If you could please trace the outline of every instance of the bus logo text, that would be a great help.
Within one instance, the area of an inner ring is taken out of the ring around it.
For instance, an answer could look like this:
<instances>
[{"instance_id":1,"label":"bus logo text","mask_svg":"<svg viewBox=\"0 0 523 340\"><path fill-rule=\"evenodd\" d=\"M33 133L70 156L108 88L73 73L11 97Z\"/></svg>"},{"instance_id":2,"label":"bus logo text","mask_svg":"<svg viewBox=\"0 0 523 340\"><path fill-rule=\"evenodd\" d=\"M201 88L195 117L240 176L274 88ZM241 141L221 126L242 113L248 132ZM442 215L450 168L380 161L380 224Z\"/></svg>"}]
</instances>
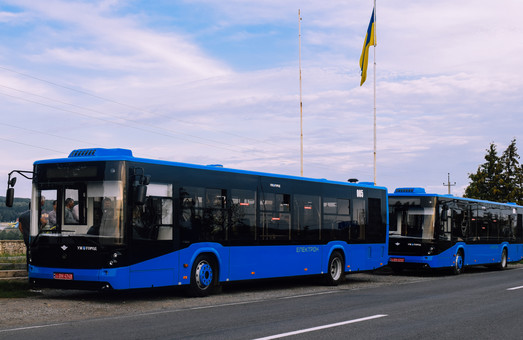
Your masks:
<instances>
[{"instance_id":1,"label":"bus logo text","mask_svg":"<svg viewBox=\"0 0 523 340\"><path fill-rule=\"evenodd\" d=\"M97 251L97 247L95 246L77 246L77 250L82 251Z\"/></svg>"},{"instance_id":2,"label":"bus logo text","mask_svg":"<svg viewBox=\"0 0 523 340\"><path fill-rule=\"evenodd\" d=\"M319 251L319 247L297 247L296 250L297 253L315 253Z\"/></svg>"}]
</instances>

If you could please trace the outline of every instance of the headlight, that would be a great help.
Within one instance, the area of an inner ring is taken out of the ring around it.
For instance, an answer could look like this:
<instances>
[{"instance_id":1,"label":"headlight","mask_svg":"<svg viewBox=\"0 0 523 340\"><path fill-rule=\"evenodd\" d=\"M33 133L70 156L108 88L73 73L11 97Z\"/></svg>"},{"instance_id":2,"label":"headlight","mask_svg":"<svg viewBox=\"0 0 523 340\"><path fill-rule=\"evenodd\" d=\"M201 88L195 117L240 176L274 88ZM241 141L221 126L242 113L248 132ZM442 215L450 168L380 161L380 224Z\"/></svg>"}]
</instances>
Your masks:
<instances>
[{"instance_id":1,"label":"headlight","mask_svg":"<svg viewBox=\"0 0 523 340\"><path fill-rule=\"evenodd\" d=\"M113 266L117 264L118 262L119 257L122 255L119 251L115 251L110 257L110 259L108 263L109 266Z\"/></svg>"}]
</instances>

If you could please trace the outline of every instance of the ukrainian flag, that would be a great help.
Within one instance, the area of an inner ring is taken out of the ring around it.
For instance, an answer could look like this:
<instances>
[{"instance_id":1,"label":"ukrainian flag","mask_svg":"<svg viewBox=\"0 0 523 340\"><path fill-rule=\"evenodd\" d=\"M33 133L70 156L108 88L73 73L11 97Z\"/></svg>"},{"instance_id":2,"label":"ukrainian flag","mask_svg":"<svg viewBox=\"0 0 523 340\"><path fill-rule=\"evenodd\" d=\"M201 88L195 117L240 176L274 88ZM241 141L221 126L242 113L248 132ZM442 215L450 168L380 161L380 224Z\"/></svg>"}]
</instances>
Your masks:
<instances>
[{"instance_id":1,"label":"ukrainian flag","mask_svg":"<svg viewBox=\"0 0 523 340\"><path fill-rule=\"evenodd\" d=\"M375 19L374 8L372 14L370 21L364 42L362 53L360 58L361 80L360 87L365 82L367 73L369 46L375 46Z\"/></svg>"}]
</instances>

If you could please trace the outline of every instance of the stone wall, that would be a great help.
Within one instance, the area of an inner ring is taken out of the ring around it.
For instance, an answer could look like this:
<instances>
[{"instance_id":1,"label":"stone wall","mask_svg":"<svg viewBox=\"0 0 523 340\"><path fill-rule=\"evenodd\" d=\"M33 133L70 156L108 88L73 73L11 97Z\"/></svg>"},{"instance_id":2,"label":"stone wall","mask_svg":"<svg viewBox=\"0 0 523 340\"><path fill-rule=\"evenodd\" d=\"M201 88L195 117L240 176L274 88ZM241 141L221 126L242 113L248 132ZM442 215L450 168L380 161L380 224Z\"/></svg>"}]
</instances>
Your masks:
<instances>
[{"instance_id":1,"label":"stone wall","mask_svg":"<svg viewBox=\"0 0 523 340\"><path fill-rule=\"evenodd\" d=\"M25 254L26 250L25 243L21 240L0 240L0 255L18 255Z\"/></svg>"}]
</instances>

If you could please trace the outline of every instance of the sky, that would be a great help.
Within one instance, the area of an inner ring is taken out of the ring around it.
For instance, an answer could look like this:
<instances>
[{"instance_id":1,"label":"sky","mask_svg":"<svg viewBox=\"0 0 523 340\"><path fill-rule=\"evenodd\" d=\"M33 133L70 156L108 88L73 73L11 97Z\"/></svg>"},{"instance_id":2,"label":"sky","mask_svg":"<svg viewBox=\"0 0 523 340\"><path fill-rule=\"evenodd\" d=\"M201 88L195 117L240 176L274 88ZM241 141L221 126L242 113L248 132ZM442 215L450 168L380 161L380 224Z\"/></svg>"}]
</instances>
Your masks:
<instances>
[{"instance_id":1,"label":"sky","mask_svg":"<svg viewBox=\"0 0 523 340\"><path fill-rule=\"evenodd\" d=\"M374 51L376 64L376 183L392 191L398 187L424 187L429 192L446 194L449 173L452 193L461 196L492 142L501 154L514 137L523 146L523 20L523 2L518 0L443 0L437 1L377 0L377 47L371 47L367 80L361 87L359 60L374 1L220 0L107 0L103 1L45 0L0 0L0 160L0 195L4 195L10 170L31 170L35 160L66 157L73 149L100 147L131 149L136 157L200 164L221 164L225 167L300 176L300 53L301 49L303 149L303 176L342 181L352 178L371 183L374 177L373 149ZM16 187L16 197L30 197L30 181L19 178ZM298 9L302 18L300 48Z\"/></svg>"}]
</instances>

